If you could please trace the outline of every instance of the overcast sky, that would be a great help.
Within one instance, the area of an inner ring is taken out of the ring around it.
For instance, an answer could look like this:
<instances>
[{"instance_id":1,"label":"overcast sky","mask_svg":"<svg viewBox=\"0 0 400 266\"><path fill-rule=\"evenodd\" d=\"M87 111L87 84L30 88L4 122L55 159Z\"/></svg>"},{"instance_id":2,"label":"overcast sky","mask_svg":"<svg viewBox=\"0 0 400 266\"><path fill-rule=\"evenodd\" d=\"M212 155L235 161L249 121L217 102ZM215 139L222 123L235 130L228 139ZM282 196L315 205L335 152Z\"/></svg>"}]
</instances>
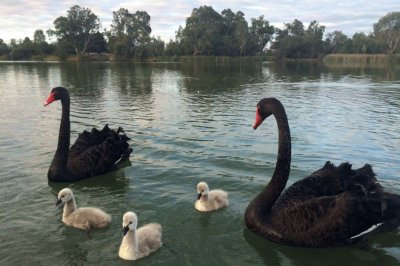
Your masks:
<instances>
[{"instance_id":1,"label":"overcast sky","mask_svg":"<svg viewBox=\"0 0 400 266\"><path fill-rule=\"evenodd\" d=\"M22 39L26 37L33 38L34 31L38 29L46 30L53 27L53 21L60 16L66 16L69 8L76 4L90 9L99 17L103 28L109 28L112 21L112 13L122 7L127 8L132 14L138 10L145 11L150 15L151 19L152 36L159 36L166 42L175 37L175 32L180 25L185 26L185 20L191 13L192 9L205 5L212 6L219 14L224 9L230 8L233 12L242 11L247 21L261 15L273 25L280 28L285 23L291 23L294 19L298 19L307 27L309 22L315 20L326 27L325 34L338 30L342 31L350 37L356 32L370 33L374 24L383 16L390 12L400 11L400 0L381 0L377 1L365 0L258 0L183 0L179 1L159 0L127 0L123 1L109 0L63 0L59 1L49 0L0 0L0 38L8 43L11 38Z\"/></svg>"}]
</instances>

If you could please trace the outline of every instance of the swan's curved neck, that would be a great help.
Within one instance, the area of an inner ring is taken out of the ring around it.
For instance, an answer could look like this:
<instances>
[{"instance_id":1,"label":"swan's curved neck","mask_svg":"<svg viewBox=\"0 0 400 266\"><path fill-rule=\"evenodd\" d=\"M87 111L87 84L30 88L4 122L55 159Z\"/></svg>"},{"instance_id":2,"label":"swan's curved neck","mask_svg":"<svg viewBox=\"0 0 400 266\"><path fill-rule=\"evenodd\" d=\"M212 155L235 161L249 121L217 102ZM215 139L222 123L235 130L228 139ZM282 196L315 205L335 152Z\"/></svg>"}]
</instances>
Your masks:
<instances>
[{"instance_id":1,"label":"swan's curved neck","mask_svg":"<svg viewBox=\"0 0 400 266\"><path fill-rule=\"evenodd\" d=\"M268 214L273 205L285 187L289 176L291 159L291 142L290 131L286 113L282 104L278 100L271 102L271 111L275 118L277 123L279 134L279 139L277 160L275 170L271 179L268 184L259 195L255 197L246 210L252 213L247 214L255 218L256 215L259 218L265 218Z\"/></svg>"},{"instance_id":2,"label":"swan's curved neck","mask_svg":"<svg viewBox=\"0 0 400 266\"><path fill-rule=\"evenodd\" d=\"M289 175L290 171L291 155L291 142L290 131L286 114L283 107L280 103L279 105L275 105L274 115L276 119L278 128L279 136L278 152L276 166L272 177L269 183L262 192L264 200L264 204L271 208L274 203L284 189L286 185Z\"/></svg>"},{"instance_id":3,"label":"swan's curved neck","mask_svg":"<svg viewBox=\"0 0 400 266\"><path fill-rule=\"evenodd\" d=\"M57 149L55 155L53 159L52 165L56 167L57 171L66 171L66 167L68 156L69 149L70 145L70 99L68 95L61 99L62 110L61 121L60 125L58 142Z\"/></svg>"},{"instance_id":4,"label":"swan's curved neck","mask_svg":"<svg viewBox=\"0 0 400 266\"><path fill-rule=\"evenodd\" d=\"M74 198L73 197L70 201L66 202L65 201L63 212L63 216L64 218L68 217L71 213L77 209L76 203Z\"/></svg>"},{"instance_id":5,"label":"swan's curved neck","mask_svg":"<svg viewBox=\"0 0 400 266\"><path fill-rule=\"evenodd\" d=\"M137 229L133 230L131 230L124 236L123 241L123 246L133 248L133 252L135 252L135 256L137 254L138 250L138 241L136 231Z\"/></svg>"}]
</instances>

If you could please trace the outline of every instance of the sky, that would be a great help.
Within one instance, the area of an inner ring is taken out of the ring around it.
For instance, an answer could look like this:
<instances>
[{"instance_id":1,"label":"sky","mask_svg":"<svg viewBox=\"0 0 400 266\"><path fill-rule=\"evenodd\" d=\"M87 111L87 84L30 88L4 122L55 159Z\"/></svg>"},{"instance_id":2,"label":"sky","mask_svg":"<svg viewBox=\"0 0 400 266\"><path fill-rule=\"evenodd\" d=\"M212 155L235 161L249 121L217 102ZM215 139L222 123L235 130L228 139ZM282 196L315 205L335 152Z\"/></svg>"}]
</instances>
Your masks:
<instances>
[{"instance_id":1,"label":"sky","mask_svg":"<svg viewBox=\"0 0 400 266\"><path fill-rule=\"evenodd\" d=\"M325 26L325 34L338 30L350 37L357 32L371 33L373 29L373 24L388 13L400 11L400 0L381 0L377 1L365 0L257 0L185 0L178 1L166 0L124 0L120 1L112 0L63 0L59 1L49 0L0 0L0 38L7 43L13 38L18 40L27 37L33 39L34 30L41 29L45 32L53 26L53 22L58 16L67 16L67 10L74 5L89 8L99 17L103 28L109 29L112 22L112 13L122 7L127 9L132 13L139 11L146 11L151 17L152 36L159 37L166 42L175 38L175 33L180 25L184 27L186 18L190 16L193 9L204 5L211 6L220 14L222 10L230 8L233 12L242 11L250 25L251 18L257 18L262 15L272 25L282 29L285 23L291 23L296 18L307 27L310 21L316 20L320 25Z\"/></svg>"}]
</instances>

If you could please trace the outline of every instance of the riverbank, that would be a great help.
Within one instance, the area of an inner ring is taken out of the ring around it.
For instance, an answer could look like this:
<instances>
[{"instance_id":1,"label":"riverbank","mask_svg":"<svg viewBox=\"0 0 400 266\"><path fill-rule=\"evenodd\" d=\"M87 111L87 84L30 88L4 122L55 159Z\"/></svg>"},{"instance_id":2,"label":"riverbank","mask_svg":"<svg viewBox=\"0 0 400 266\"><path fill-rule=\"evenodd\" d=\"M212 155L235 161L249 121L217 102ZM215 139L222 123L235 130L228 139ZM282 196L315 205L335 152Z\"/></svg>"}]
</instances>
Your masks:
<instances>
[{"instance_id":1,"label":"riverbank","mask_svg":"<svg viewBox=\"0 0 400 266\"><path fill-rule=\"evenodd\" d=\"M139 58L127 60L116 60L114 56L110 54L87 54L83 55L72 55L65 58L60 58L62 57L54 55L38 56L33 56L29 59L25 59L20 61L36 61L51 62L56 61L79 62L101 61L120 62L142 62L146 63L167 62L181 62L185 63L194 62L209 62L224 63L247 62L260 62L268 60L263 56L230 57L228 56L162 56L143 58L141 59ZM0 55L0 61L12 61L12 57L9 55Z\"/></svg>"},{"instance_id":2,"label":"riverbank","mask_svg":"<svg viewBox=\"0 0 400 266\"><path fill-rule=\"evenodd\" d=\"M323 64L328 67L381 67L396 66L400 66L400 55L376 54L330 54L325 56L322 60Z\"/></svg>"},{"instance_id":3,"label":"riverbank","mask_svg":"<svg viewBox=\"0 0 400 266\"><path fill-rule=\"evenodd\" d=\"M122 60L117 60L110 54L86 54L81 56L74 55L63 58L55 55L37 56L33 56L29 59L23 61L35 61L52 62L56 61L79 62L125 62L148 63L161 63L165 62L188 63L223 63L258 62L275 62L271 57L263 56L232 57L226 56L159 56L140 59ZM400 66L400 55L374 54L330 54L320 59L287 59L282 61L289 62L318 62L327 67L349 67L353 68L376 67L382 68L387 67ZM11 55L0 56L0 61L12 61Z\"/></svg>"}]
</instances>

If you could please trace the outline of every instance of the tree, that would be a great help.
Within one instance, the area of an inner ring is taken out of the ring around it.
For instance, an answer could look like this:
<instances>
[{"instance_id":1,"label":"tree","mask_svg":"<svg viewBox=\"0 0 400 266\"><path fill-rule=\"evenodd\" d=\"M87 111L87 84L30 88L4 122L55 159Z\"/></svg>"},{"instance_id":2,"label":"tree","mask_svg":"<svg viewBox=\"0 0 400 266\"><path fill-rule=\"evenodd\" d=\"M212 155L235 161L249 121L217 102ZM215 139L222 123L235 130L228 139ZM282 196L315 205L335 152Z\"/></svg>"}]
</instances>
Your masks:
<instances>
[{"instance_id":1,"label":"tree","mask_svg":"<svg viewBox=\"0 0 400 266\"><path fill-rule=\"evenodd\" d=\"M360 32L356 33L352 36L353 52L358 53L356 54L363 53L363 54L367 53L368 45L368 37L363 32Z\"/></svg>"},{"instance_id":2,"label":"tree","mask_svg":"<svg viewBox=\"0 0 400 266\"><path fill-rule=\"evenodd\" d=\"M222 38L223 52L226 55L237 55L239 54L238 41L235 34L236 29L237 25L236 21L237 22L235 13L230 9L226 9L221 12L223 28L222 29L223 35L220 37Z\"/></svg>"},{"instance_id":3,"label":"tree","mask_svg":"<svg viewBox=\"0 0 400 266\"><path fill-rule=\"evenodd\" d=\"M121 8L117 11L113 12L113 20L109 34L109 46L117 58L122 59L126 59L132 56L141 56L142 47L149 43L151 40L150 35L151 31L150 22L150 17L146 11L137 11L134 13L130 13L126 8Z\"/></svg>"},{"instance_id":4,"label":"tree","mask_svg":"<svg viewBox=\"0 0 400 266\"><path fill-rule=\"evenodd\" d=\"M61 16L55 19L54 24L55 29L47 31L50 35L54 35L58 38L58 42L63 43L63 44L68 43L72 45L77 55L85 53L88 48L91 44L93 40L94 33L98 32L100 28L100 22L97 16L88 8L83 8L77 5L76 5L67 10L67 17Z\"/></svg>"},{"instance_id":5,"label":"tree","mask_svg":"<svg viewBox=\"0 0 400 266\"><path fill-rule=\"evenodd\" d=\"M0 38L0 55L5 54L9 54L11 50L7 45L8 44L4 43L3 39Z\"/></svg>"},{"instance_id":6,"label":"tree","mask_svg":"<svg viewBox=\"0 0 400 266\"><path fill-rule=\"evenodd\" d=\"M245 55L247 42L248 42L249 38L248 24L244 17L244 13L240 11L238 11L235 16L235 20L236 24L235 34L237 38L239 47L239 55L241 56Z\"/></svg>"},{"instance_id":7,"label":"tree","mask_svg":"<svg viewBox=\"0 0 400 266\"><path fill-rule=\"evenodd\" d=\"M334 32L327 34L327 36L326 40L330 48L330 51L333 53L344 53L349 52L349 51L348 47L350 42L347 36L341 31L334 31Z\"/></svg>"},{"instance_id":8,"label":"tree","mask_svg":"<svg viewBox=\"0 0 400 266\"><path fill-rule=\"evenodd\" d=\"M274 28L271 24L270 26L268 21L264 20L264 16L260 16L260 17L255 19L253 18L251 19L251 23L250 32L252 40L255 44L255 48L254 48L258 53L262 53L264 50L266 46L271 40L274 33Z\"/></svg>"},{"instance_id":9,"label":"tree","mask_svg":"<svg viewBox=\"0 0 400 266\"><path fill-rule=\"evenodd\" d=\"M214 55L214 52L219 52L217 47L221 47L222 40L220 38L222 31L222 16L215 11L211 6L201 6L201 7L193 9L191 16L186 19L186 25L182 33L182 44L190 49L192 55L202 54L209 55Z\"/></svg>"},{"instance_id":10,"label":"tree","mask_svg":"<svg viewBox=\"0 0 400 266\"><path fill-rule=\"evenodd\" d=\"M43 31L41 30L36 30L34 33L34 38L33 42L37 44L43 43L46 42L46 38Z\"/></svg>"},{"instance_id":11,"label":"tree","mask_svg":"<svg viewBox=\"0 0 400 266\"><path fill-rule=\"evenodd\" d=\"M400 36L400 12L391 12L379 19L379 21L373 25L375 35L381 42L385 44L387 49L387 53L391 54L394 53L399 46Z\"/></svg>"},{"instance_id":12,"label":"tree","mask_svg":"<svg viewBox=\"0 0 400 266\"><path fill-rule=\"evenodd\" d=\"M12 47L12 56L14 60L19 60L24 59L29 60L34 53L34 46L32 41L27 37L25 37L25 39L15 46Z\"/></svg>"},{"instance_id":13,"label":"tree","mask_svg":"<svg viewBox=\"0 0 400 266\"><path fill-rule=\"evenodd\" d=\"M100 54L100 53L108 51L107 50L107 43L105 39L103 34L99 32L95 32L97 33L94 33L92 37L91 36L92 41L90 45L87 50L88 52L92 52Z\"/></svg>"},{"instance_id":14,"label":"tree","mask_svg":"<svg viewBox=\"0 0 400 266\"><path fill-rule=\"evenodd\" d=\"M287 58L304 58L306 53L307 48L305 44L304 39L305 32L303 23L296 19L291 23L285 23L285 27L283 30L277 29L276 32L277 36L272 48L276 49L276 55L278 59Z\"/></svg>"},{"instance_id":15,"label":"tree","mask_svg":"<svg viewBox=\"0 0 400 266\"><path fill-rule=\"evenodd\" d=\"M291 23L285 23L285 26L288 33L288 35L293 36L302 36L304 33L305 32L303 23L300 21L296 19L293 19L295 20Z\"/></svg>"},{"instance_id":16,"label":"tree","mask_svg":"<svg viewBox=\"0 0 400 266\"><path fill-rule=\"evenodd\" d=\"M308 50L307 58L317 58L321 56L324 52L323 33L324 35L325 26L321 26L318 22L314 20L309 25L305 33L304 40L309 49Z\"/></svg>"},{"instance_id":17,"label":"tree","mask_svg":"<svg viewBox=\"0 0 400 266\"><path fill-rule=\"evenodd\" d=\"M36 30L34 33L33 44L37 54L43 54L47 52L48 48L48 43L46 42L46 38L43 31L41 30Z\"/></svg>"}]
</instances>

